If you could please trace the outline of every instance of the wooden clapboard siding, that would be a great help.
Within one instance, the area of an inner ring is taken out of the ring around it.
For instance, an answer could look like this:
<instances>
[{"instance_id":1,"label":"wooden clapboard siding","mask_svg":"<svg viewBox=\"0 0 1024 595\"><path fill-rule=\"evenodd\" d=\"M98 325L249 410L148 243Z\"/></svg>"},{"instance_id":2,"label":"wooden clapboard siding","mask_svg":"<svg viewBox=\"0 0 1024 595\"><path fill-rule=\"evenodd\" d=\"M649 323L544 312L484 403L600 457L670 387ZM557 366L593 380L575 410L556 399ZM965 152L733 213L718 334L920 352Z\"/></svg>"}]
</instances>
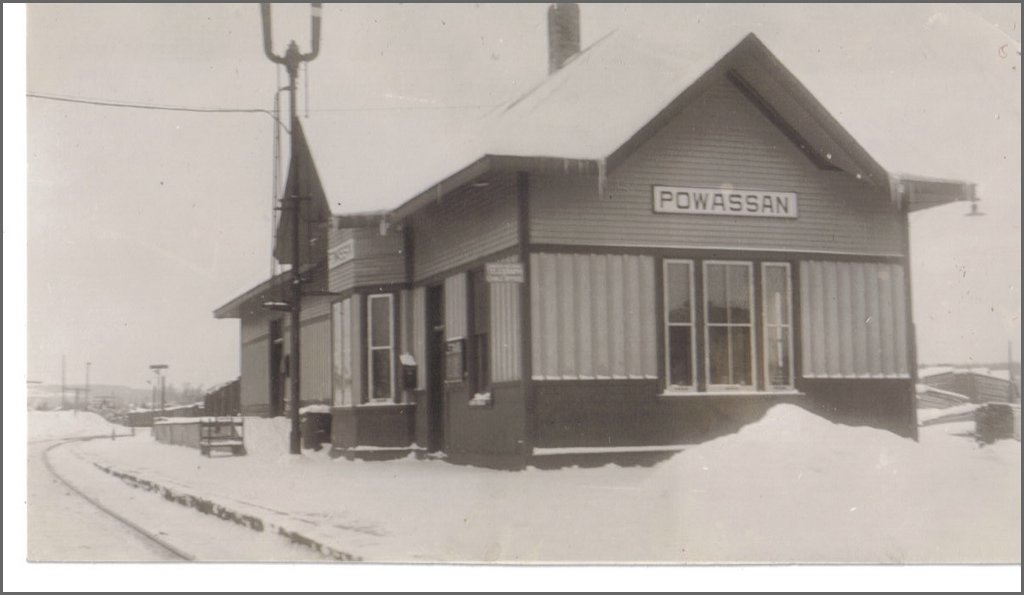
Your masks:
<instances>
[{"instance_id":1,"label":"wooden clapboard siding","mask_svg":"<svg viewBox=\"0 0 1024 595\"><path fill-rule=\"evenodd\" d=\"M446 278L444 284L445 320L445 337L449 340L457 338L468 339L467 300L467 281L465 273L458 273Z\"/></svg>"},{"instance_id":2,"label":"wooden clapboard siding","mask_svg":"<svg viewBox=\"0 0 1024 595\"><path fill-rule=\"evenodd\" d=\"M438 275L517 244L519 231L515 181L514 176L501 176L484 188L468 187L452 192L439 201L412 217L413 272L416 282Z\"/></svg>"},{"instance_id":3,"label":"wooden clapboard siding","mask_svg":"<svg viewBox=\"0 0 1024 595\"><path fill-rule=\"evenodd\" d=\"M805 378L905 378L909 377L904 286L902 265L891 263L880 263L803 261L800 265L802 371Z\"/></svg>"},{"instance_id":4,"label":"wooden clapboard siding","mask_svg":"<svg viewBox=\"0 0 1024 595\"><path fill-rule=\"evenodd\" d=\"M490 330L491 378L493 382L504 382L520 380L521 374L520 301L520 283L490 283ZM514 263L520 261L517 255L495 261L502 263Z\"/></svg>"},{"instance_id":5,"label":"wooden clapboard siding","mask_svg":"<svg viewBox=\"0 0 1024 595\"><path fill-rule=\"evenodd\" d=\"M606 198L599 198L597 178L548 175L531 175L530 236L532 243L650 247L663 246L895 255L902 254L901 219L888 198L887 189L878 189L845 174L820 170L726 79L715 84L608 175ZM728 184L736 188L797 192L800 218L796 219L665 214L653 213L652 188L654 184L719 188Z\"/></svg>"},{"instance_id":6,"label":"wooden clapboard siding","mask_svg":"<svg viewBox=\"0 0 1024 595\"><path fill-rule=\"evenodd\" d=\"M363 378L364 372L364 339L362 329L363 296L359 294L353 294L350 299L352 316L350 318L352 365L352 405L354 406L360 403L364 394Z\"/></svg>"},{"instance_id":7,"label":"wooden clapboard siding","mask_svg":"<svg viewBox=\"0 0 1024 595\"><path fill-rule=\"evenodd\" d=\"M381 235L379 226L356 227L331 230L328 250L345 241L352 240L355 257L350 261L330 269L328 273L330 291L339 292L358 286L384 285L404 282L406 278L404 247L404 234L399 227L390 227L385 234Z\"/></svg>"},{"instance_id":8,"label":"wooden clapboard siding","mask_svg":"<svg viewBox=\"0 0 1024 595\"><path fill-rule=\"evenodd\" d=\"M331 341L330 320L328 316L302 325L300 340L300 366L301 380L300 393L302 402L331 402Z\"/></svg>"},{"instance_id":9,"label":"wooden clapboard siding","mask_svg":"<svg viewBox=\"0 0 1024 595\"><path fill-rule=\"evenodd\" d=\"M654 258L646 255L535 253L531 255L531 295L533 351L532 367L534 380L581 380L623 378L657 378L657 356L654 273Z\"/></svg>"}]
</instances>

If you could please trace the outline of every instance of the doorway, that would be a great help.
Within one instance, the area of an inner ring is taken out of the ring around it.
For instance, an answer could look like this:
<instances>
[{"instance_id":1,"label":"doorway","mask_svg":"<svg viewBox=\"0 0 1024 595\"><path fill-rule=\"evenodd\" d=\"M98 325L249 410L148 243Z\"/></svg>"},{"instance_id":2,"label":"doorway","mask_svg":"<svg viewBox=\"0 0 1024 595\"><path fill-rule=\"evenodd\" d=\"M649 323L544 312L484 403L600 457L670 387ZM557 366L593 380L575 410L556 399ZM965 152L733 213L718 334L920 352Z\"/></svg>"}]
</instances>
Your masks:
<instances>
[{"instance_id":1,"label":"doorway","mask_svg":"<svg viewBox=\"0 0 1024 595\"><path fill-rule=\"evenodd\" d=\"M444 450L445 442L444 367L445 337L444 296L443 284L427 288L426 301L427 344L427 418L428 422L427 441L427 448L429 452Z\"/></svg>"},{"instance_id":2,"label":"doorway","mask_svg":"<svg viewBox=\"0 0 1024 595\"><path fill-rule=\"evenodd\" d=\"M270 349L269 374L270 378L269 407L269 417L275 417L283 415L284 395L284 377L283 368L285 364L284 359L284 340L281 319L270 321L270 333L269 337Z\"/></svg>"}]
</instances>

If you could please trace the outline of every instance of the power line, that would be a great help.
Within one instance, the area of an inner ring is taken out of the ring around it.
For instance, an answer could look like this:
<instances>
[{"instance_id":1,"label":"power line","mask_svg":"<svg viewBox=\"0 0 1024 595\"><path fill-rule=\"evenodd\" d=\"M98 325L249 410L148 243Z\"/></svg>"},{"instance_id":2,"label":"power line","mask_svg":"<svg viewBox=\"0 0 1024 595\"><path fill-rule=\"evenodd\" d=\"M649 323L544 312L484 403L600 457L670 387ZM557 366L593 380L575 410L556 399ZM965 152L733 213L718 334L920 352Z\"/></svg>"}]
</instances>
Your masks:
<instances>
[{"instance_id":1,"label":"power line","mask_svg":"<svg viewBox=\"0 0 1024 595\"><path fill-rule=\"evenodd\" d=\"M276 121L287 130L287 126L270 110L258 108L203 108L135 103L109 100L92 99L77 97L52 95L35 93L26 93L27 97L31 98L62 102L83 104L107 107L123 108L200 113L259 113L267 115Z\"/></svg>"},{"instance_id":2,"label":"power line","mask_svg":"<svg viewBox=\"0 0 1024 595\"><path fill-rule=\"evenodd\" d=\"M26 97L48 100L108 107L204 113L262 113L271 117L287 128L270 110L259 108L234 108L212 107L203 108L180 106L137 103L104 99L96 99L35 93L26 93ZM478 104L474 105L429 105L407 106L376 106L337 108L328 108L308 110L314 112L359 112L382 111L425 110L482 109L498 107L499 104L489 105Z\"/></svg>"}]
</instances>

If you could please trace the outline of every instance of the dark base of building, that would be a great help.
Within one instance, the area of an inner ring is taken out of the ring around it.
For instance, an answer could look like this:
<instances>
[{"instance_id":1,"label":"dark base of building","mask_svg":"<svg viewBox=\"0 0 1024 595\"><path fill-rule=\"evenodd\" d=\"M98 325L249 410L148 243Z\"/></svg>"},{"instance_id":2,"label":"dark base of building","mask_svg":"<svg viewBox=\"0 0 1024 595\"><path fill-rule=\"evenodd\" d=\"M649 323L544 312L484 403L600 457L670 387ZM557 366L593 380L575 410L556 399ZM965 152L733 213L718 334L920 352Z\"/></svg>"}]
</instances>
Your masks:
<instances>
[{"instance_id":1,"label":"dark base of building","mask_svg":"<svg viewBox=\"0 0 1024 595\"><path fill-rule=\"evenodd\" d=\"M781 403L795 404L830 421L846 425L874 427L916 440L916 416L912 382L908 379L800 379L795 390L776 393L660 395L656 380L576 381L537 381L533 383L532 414L528 415L524 392L515 387L494 391L494 407L474 411L458 404L469 397L456 392L446 395L447 417L443 443L430 448L443 451L446 462L500 469L555 468L570 466L595 467L610 463L626 466L653 465L680 450L672 445L694 445L737 432L746 425L759 421L774 406ZM419 398L415 404L378 405L331 410L331 456L365 460L385 460L409 456L428 457L423 444L426 399ZM521 427L520 435L509 431Z\"/></svg>"}]
</instances>

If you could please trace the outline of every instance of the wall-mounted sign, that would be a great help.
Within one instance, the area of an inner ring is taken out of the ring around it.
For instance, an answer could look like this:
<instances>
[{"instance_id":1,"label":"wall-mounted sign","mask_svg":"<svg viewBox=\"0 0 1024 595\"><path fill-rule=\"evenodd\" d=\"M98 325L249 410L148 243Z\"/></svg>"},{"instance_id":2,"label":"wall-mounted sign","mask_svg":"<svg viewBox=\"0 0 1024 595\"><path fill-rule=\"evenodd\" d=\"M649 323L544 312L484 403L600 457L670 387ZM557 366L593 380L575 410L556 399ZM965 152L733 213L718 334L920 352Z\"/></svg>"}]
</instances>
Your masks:
<instances>
[{"instance_id":1,"label":"wall-mounted sign","mask_svg":"<svg viewBox=\"0 0 1024 595\"><path fill-rule=\"evenodd\" d=\"M349 239L328 250L329 267L332 268L353 260L355 258L354 247L354 239Z\"/></svg>"},{"instance_id":2,"label":"wall-mounted sign","mask_svg":"<svg viewBox=\"0 0 1024 595\"><path fill-rule=\"evenodd\" d=\"M740 216L759 217L798 218L797 193L760 190L686 187L653 186L653 209L657 213Z\"/></svg>"},{"instance_id":3,"label":"wall-mounted sign","mask_svg":"<svg viewBox=\"0 0 1024 595\"><path fill-rule=\"evenodd\" d=\"M486 281L490 283L524 283L524 271L522 263L489 263L485 265L485 271Z\"/></svg>"}]
</instances>

